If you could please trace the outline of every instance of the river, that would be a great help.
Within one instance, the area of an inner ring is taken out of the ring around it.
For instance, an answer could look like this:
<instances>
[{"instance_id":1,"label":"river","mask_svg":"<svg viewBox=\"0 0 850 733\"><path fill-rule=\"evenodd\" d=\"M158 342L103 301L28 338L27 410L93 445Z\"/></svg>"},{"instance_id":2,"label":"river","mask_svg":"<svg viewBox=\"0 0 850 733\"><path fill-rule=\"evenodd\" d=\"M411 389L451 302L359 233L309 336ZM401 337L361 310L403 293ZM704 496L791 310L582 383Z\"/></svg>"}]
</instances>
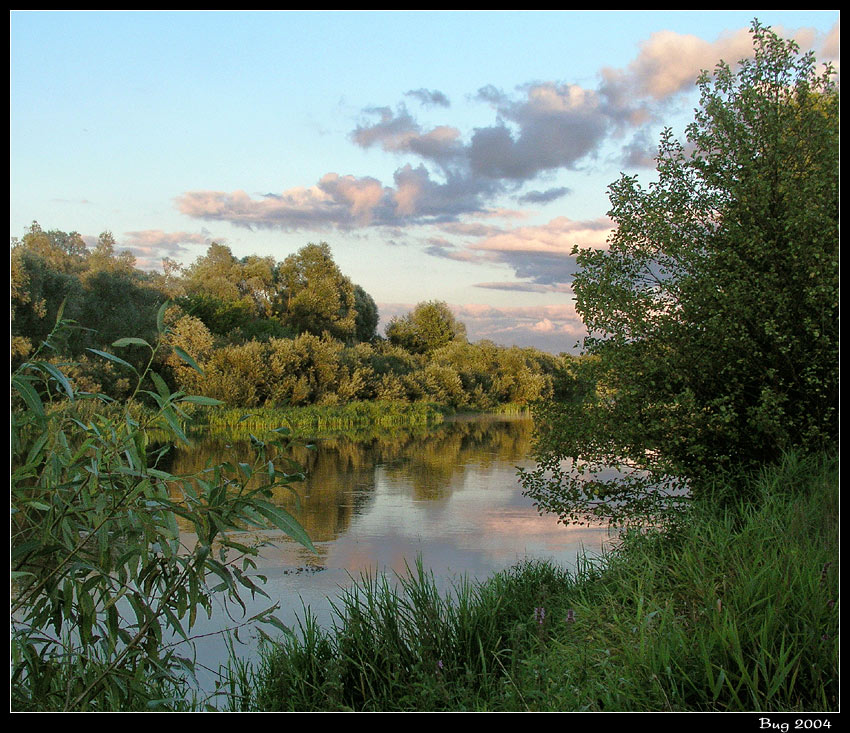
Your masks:
<instances>
[{"instance_id":1,"label":"river","mask_svg":"<svg viewBox=\"0 0 850 733\"><path fill-rule=\"evenodd\" d=\"M611 538L604 527L564 527L551 515L540 516L530 500L523 496L517 479L517 467L531 467L532 422L528 417L460 416L431 429L360 438L343 437L319 439L312 448L295 445L290 455L306 469L307 479L296 486L301 506L285 489L274 498L299 518L317 549L315 555L279 532L263 536L274 544L262 550L256 572L268 578L263 588L271 598L245 599L249 616L275 602L281 605L277 617L293 628L308 606L323 626L332 624L331 600L363 573L402 573L420 557L444 591L462 577L481 580L526 558L549 559L566 567L573 567L580 552L598 553ZM168 469L177 474L196 472L210 461L250 461L250 443L206 437L190 448L176 448ZM214 669L227 658L225 642L214 635L204 637L198 645L199 662ZM197 625L195 634L208 634L241 623L223 610ZM253 634L244 630L239 636L249 643L236 652L251 659L257 647Z\"/></svg>"}]
</instances>

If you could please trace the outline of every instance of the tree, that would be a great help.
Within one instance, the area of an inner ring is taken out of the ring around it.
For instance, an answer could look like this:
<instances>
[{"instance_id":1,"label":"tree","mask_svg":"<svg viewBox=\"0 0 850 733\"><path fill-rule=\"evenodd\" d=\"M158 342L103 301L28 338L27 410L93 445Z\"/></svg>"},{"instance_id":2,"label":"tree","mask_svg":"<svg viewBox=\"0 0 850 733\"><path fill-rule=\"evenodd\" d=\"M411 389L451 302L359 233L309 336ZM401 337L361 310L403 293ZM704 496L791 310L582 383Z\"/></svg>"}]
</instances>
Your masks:
<instances>
[{"instance_id":1,"label":"tree","mask_svg":"<svg viewBox=\"0 0 850 733\"><path fill-rule=\"evenodd\" d=\"M249 318L265 317L270 314L275 264L273 258L253 256L237 259L228 246L213 242L208 249L206 255L198 258L187 270L184 277L187 296L187 306L197 305L196 300L203 303L197 307L207 313L227 313L223 320L237 320L241 326ZM215 323L206 323L211 329L216 330ZM245 315L233 316L229 311L237 312ZM192 313L203 319L204 315Z\"/></svg>"},{"instance_id":2,"label":"tree","mask_svg":"<svg viewBox=\"0 0 850 733\"><path fill-rule=\"evenodd\" d=\"M466 342L466 330L464 324L457 320L446 303L439 301L420 302L410 313L401 318L393 318L386 328L386 335L390 342L414 354L423 354L430 353L456 340Z\"/></svg>"},{"instance_id":3,"label":"tree","mask_svg":"<svg viewBox=\"0 0 850 733\"><path fill-rule=\"evenodd\" d=\"M356 326L356 341L365 342L371 341L375 337L377 327L379 320L379 312L376 304L373 298L359 285L354 285L355 308L356 312L355 322Z\"/></svg>"},{"instance_id":4,"label":"tree","mask_svg":"<svg viewBox=\"0 0 850 733\"><path fill-rule=\"evenodd\" d=\"M278 267L277 278L276 311L284 324L293 328L298 333L310 333L319 337L326 331L335 338L345 341L352 339L356 331L355 289L350 280L343 275L334 261L328 244L323 242L318 244L310 243L285 259Z\"/></svg>"},{"instance_id":5,"label":"tree","mask_svg":"<svg viewBox=\"0 0 850 733\"><path fill-rule=\"evenodd\" d=\"M20 241L13 237L12 246L37 256L46 262L53 269L64 273L79 272L84 266L88 253L85 243L80 235L76 232L67 233L57 230L44 231L35 220Z\"/></svg>"},{"instance_id":6,"label":"tree","mask_svg":"<svg viewBox=\"0 0 850 733\"><path fill-rule=\"evenodd\" d=\"M646 189L625 174L610 187L611 217L617 225L606 250L582 251L577 258L582 269L575 279L576 308L589 332L584 352L595 356L581 367L584 398L547 404L539 410L538 468L522 476L525 490L541 508L574 519L594 513L608 516L654 510L687 487L692 497L709 489L712 478L725 471L746 471L778 459L787 450L817 451L834 446L838 428L838 92L829 67L818 73L813 56L754 21L752 31L755 56L741 62L736 73L726 62L699 77L700 105L687 131L690 155L668 130L662 135L657 162L657 180ZM606 466L637 471L604 479L599 472Z\"/></svg>"}]
</instances>

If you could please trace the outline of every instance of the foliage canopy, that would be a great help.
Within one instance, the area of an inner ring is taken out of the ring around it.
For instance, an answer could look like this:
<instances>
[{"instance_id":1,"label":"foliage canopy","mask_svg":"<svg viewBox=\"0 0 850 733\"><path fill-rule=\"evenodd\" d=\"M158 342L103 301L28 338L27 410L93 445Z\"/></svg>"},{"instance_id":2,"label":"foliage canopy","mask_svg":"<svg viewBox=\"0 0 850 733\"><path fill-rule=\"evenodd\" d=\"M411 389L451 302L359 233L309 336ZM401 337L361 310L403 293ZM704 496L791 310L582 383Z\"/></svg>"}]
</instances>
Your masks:
<instances>
[{"instance_id":1,"label":"foliage canopy","mask_svg":"<svg viewBox=\"0 0 850 733\"><path fill-rule=\"evenodd\" d=\"M838 430L838 93L831 69L817 70L814 57L755 21L752 28L754 55L734 68L724 62L699 77L700 105L686 132L690 152L667 130L662 134L657 161L657 180L644 189L634 176L624 175L610 187L611 217L616 225L607 249L581 251L574 286L576 306L588 330L579 383L595 385L583 397L541 406L537 469L523 475L524 490L544 509L574 519L593 514L615 517L656 510L686 487L694 494L707 489L719 474L774 462L788 449L817 450L833 446Z\"/></svg>"},{"instance_id":2,"label":"foliage canopy","mask_svg":"<svg viewBox=\"0 0 850 733\"><path fill-rule=\"evenodd\" d=\"M466 342L466 330L464 325L456 319L448 305L441 301L429 301L417 304L413 311L400 318L393 318L387 327L386 334L390 342L415 354L423 354L430 353L454 341Z\"/></svg>"}]
</instances>

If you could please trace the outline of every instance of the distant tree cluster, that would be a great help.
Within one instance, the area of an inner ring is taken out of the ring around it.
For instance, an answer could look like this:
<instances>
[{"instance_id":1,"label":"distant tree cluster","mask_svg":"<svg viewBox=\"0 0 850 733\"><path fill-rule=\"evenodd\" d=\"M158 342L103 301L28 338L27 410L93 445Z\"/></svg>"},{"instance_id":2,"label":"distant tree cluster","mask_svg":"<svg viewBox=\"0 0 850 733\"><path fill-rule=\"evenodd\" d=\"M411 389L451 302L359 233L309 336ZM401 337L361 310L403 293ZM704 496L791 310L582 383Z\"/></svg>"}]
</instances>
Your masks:
<instances>
[{"instance_id":1,"label":"distant tree cluster","mask_svg":"<svg viewBox=\"0 0 850 733\"><path fill-rule=\"evenodd\" d=\"M405 316L391 320L384 339L376 333L380 315L372 296L341 273L327 243L309 244L279 263L271 257L235 257L227 246L215 243L185 270L167 261L164 274L139 271L130 253L116 253L114 239L106 232L90 250L78 234L43 230L35 222L21 239L12 241L11 258L12 364L19 363L48 335L64 300L64 316L80 324L54 358L75 361L69 369L81 389L122 399L129 391L129 382L116 364L93 356L87 349L108 350L112 341L129 335L153 341L156 310L166 300L174 303L167 313L169 344L191 354L204 373L195 370L173 352L159 354L158 367L172 388L203 394L237 407L339 404L357 400L432 401L460 409L490 409L505 403L526 404L550 395L562 359L531 348L503 347L490 342L468 343L465 329L444 302L422 302ZM123 349L120 357L132 361L133 353Z\"/></svg>"}]
</instances>

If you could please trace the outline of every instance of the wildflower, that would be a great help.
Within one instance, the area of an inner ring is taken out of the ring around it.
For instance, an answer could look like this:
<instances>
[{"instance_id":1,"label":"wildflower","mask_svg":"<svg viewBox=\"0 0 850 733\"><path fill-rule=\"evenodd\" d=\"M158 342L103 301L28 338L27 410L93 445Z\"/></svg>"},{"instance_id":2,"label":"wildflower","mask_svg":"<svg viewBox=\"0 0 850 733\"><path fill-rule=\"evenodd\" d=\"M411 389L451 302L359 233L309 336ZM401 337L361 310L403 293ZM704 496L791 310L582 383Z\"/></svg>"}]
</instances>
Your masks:
<instances>
[{"instance_id":1,"label":"wildflower","mask_svg":"<svg viewBox=\"0 0 850 733\"><path fill-rule=\"evenodd\" d=\"M438 660L437 665L437 671L440 672L444 667L442 660Z\"/></svg>"},{"instance_id":2,"label":"wildflower","mask_svg":"<svg viewBox=\"0 0 850 733\"><path fill-rule=\"evenodd\" d=\"M542 607L535 607L535 619L538 624L541 625L543 624L545 617L545 609Z\"/></svg>"},{"instance_id":3,"label":"wildflower","mask_svg":"<svg viewBox=\"0 0 850 733\"><path fill-rule=\"evenodd\" d=\"M567 612L566 617L565 619L566 623L571 624L575 622L575 613L573 609L569 609Z\"/></svg>"}]
</instances>

